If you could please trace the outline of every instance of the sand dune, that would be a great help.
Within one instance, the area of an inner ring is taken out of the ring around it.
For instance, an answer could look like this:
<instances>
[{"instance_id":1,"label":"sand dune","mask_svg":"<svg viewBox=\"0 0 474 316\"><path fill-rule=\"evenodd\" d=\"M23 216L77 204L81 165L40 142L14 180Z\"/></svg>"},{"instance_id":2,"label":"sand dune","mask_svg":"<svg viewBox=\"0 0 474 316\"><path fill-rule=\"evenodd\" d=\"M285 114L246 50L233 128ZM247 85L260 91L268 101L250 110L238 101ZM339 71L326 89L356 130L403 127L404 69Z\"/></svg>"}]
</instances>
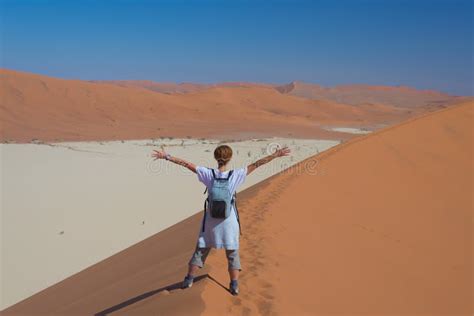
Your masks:
<instances>
[{"instance_id":1,"label":"sand dune","mask_svg":"<svg viewBox=\"0 0 474 316\"><path fill-rule=\"evenodd\" d=\"M176 289L186 270L186 263L192 252L201 217L197 214L5 310L3 315L21 315L39 313L73 315L111 313L115 315L165 315L282 314L326 315L330 314L413 315L427 314L472 315L472 275L473 182L474 172L472 160L474 103L470 102L440 111L348 142L307 160L240 193L240 211L243 225L241 295L233 298L224 288L228 284L223 251L213 251L208 259L208 264L200 273L204 276L189 290Z\"/></svg>"},{"instance_id":2,"label":"sand dune","mask_svg":"<svg viewBox=\"0 0 474 316\"><path fill-rule=\"evenodd\" d=\"M327 131L327 126L367 128L374 129L401 121L418 113L414 110L379 104L368 104L361 106L343 104L330 100L313 100L279 92L270 86L240 83L228 83L183 94L165 94L131 84L122 85L74 80L65 80L4 69L0 71L0 95L0 137L2 142L61 141L94 140L122 140L167 137L181 137L231 139L247 139L265 137L288 137L341 140L351 138L351 134Z\"/></svg>"},{"instance_id":3,"label":"sand dune","mask_svg":"<svg viewBox=\"0 0 474 316\"><path fill-rule=\"evenodd\" d=\"M338 85L330 87L324 87L320 85L298 81L294 81L288 84L281 85L239 82L228 82L212 84L178 83L157 82L144 80L112 80L110 81L92 81L90 82L108 83L125 87L137 87L168 94L181 94L192 93L216 87L233 87L237 86L246 87L263 87L274 88L281 93L288 94L305 98L335 102L348 105L370 105L376 108L379 105L386 105L395 107L412 108L422 108L435 110L456 102L463 101L464 97L455 96L433 90L421 90L405 86L381 86L364 84Z\"/></svg>"},{"instance_id":4,"label":"sand dune","mask_svg":"<svg viewBox=\"0 0 474 316\"><path fill-rule=\"evenodd\" d=\"M359 84L357 85L342 85L331 87L323 87L319 85L296 81L289 84L276 87L277 90L285 94L289 94L315 100L329 100L340 103L350 105L386 105L396 107L409 108L413 109L420 108L427 110L435 110L463 99L463 97L452 96L441 92L430 90L418 90L410 87L402 86L397 87L393 86L375 86Z\"/></svg>"},{"instance_id":5,"label":"sand dune","mask_svg":"<svg viewBox=\"0 0 474 316\"><path fill-rule=\"evenodd\" d=\"M324 315L340 313L346 315L417 315L426 314L473 315L472 281L473 177L473 133L474 103L467 104L433 114L336 147L316 157L308 159L306 163L317 162L317 174L306 173L295 175L297 168L292 172L276 176L262 185L256 196L250 199L242 206L247 230L242 247L247 268L242 277L244 293L240 299L228 297L217 287L207 284L202 295L208 315L229 310L236 314L248 312L264 314L299 314ZM210 273L220 281L225 282L225 263L221 256L212 256L210 262L212 266ZM222 296L223 305L216 304Z\"/></svg>"}]
</instances>

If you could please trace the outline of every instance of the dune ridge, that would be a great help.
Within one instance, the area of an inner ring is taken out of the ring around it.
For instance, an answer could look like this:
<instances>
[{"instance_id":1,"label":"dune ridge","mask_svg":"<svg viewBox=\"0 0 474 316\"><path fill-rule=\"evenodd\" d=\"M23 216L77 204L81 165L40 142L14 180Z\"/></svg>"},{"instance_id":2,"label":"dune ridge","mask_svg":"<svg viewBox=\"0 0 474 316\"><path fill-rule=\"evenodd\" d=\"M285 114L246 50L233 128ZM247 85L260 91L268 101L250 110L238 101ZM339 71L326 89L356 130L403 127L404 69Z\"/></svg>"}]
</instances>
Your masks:
<instances>
[{"instance_id":1,"label":"dune ridge","mask_svg":"<svg viewBox=\"0 0 474 316\"><path fill-rule=\"evenodd\" d=\"M141 88L165 94L184 94L197 92L215 87L271 87L274 85L243 82L226 82L214 84L206 84L187 82L178 83L168 82L157 82L149 80L92 80L89 82L100 83L106 83L126 87L130 87Z\"/></svg>"},{"instance_id":2,"label":"dune ridge","mask_svg":"<svg viewBox=\"0 0 474 316\"><path fill-rule=\"evenodd\" d=\"M20 315L26 311L61 311L68 314L95 313L113 308L114 314L133 315L150 315L157 312L173 315L261 314L300 314L325 315L334 313L392 315L434 314L469 315L473 313L472 290L473 276L472 272L473 184L473 136L474 102L468 102L414 119L402 124L354 139L308 159L240 193L239 206L243 232L241 243L242 262L241 295L233 298L225 289L228 282L225 258L223 252L213 250L194 287L187 290L175 289L185 272L185 264L192 250L202 214L198 214L58 284L3 311L5 315Z\"/></svg>"}]
</instances>

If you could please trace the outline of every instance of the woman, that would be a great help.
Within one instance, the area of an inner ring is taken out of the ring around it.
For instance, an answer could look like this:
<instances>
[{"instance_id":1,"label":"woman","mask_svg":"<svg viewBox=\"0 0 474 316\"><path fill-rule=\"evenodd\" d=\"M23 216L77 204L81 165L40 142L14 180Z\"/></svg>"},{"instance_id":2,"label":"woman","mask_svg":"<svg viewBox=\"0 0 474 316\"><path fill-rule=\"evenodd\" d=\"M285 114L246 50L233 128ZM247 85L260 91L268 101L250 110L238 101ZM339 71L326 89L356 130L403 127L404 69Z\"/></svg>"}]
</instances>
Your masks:
<instances>
[{"instance_id":1,"label":"woman","mask_svg":"<svg viewBox=\"0 0 474 316\"><path fill-rule=\"evenodd\" d=\"M225 218L216 218L210 215L207 207L206 208L197 243L195 250L188 263L188 273L185 277L183 283L183 288L187 288L192 286L194 277L198 269L202 268L211 248L224 248L226 252L230 282L229 288L232 295L238 295L239 291L238 284L239 273L241 269L239 253L239 241L240 223L235 203L231 203L230 210L230 214ZM226 145L221 145L216 148L214 152L214 157L217 162L217 168L213 169L195 165L182 159L170 155L163 151L157 151L156 149L152 155L155 159L164 159L187 168L198 175L198 179L205 185L207 190L212 190L214 182L225 181L232 196L235 196L235 192L240 185L245 181L246 176L259 167L278 157L287 156L291 151L287 148L278 149L274 153L251 164L246 167L232 170L227 169L229 163L232 157L232 149ZM231 202L236 202L233 198Z\"/></svg>"}]
</instances>

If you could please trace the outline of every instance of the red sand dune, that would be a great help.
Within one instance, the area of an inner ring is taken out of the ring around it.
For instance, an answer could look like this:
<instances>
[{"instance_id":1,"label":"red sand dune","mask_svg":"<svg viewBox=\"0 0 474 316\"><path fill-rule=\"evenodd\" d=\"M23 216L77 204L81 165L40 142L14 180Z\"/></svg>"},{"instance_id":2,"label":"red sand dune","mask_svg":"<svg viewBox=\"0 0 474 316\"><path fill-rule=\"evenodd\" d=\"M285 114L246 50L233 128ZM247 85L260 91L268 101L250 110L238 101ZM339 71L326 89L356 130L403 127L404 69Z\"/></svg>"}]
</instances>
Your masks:
<instances>
[{"instance_id":1,"label":"red sand dune","mask_svg":"<svg viewBox=\"0 0 474 316\"><path fill-rule=\"evenodd\" d=\"M474 103L470 102L439 111L343 144L311 158L239 194L243 234L241 242L242 268L240 297L232 297L225 289L228 283L224 252L212 250L202 276L191 289L176 289L186 272L186 264L192 252L199 228L202 213L197 214L5 310L2 315L29 315L35 313L74 315L96 314L104 310L117 315L222 315L231 313L235 315L291 315L423 315L473 315L472 233L473 224L473 135Z\"/></svg>"},{"instance_id":2,"label":"red sand dune","mask_svg":"<svg viewBox=\"0 0 474 316\"><path fill-rule=\"evenodd\" d=\"M449 104L457 102L464 99L464 97L453 96L433 90L418 90L410 87L402 86L397 87L393 86L374 86L361 84L353 85L342 85L331 87L323 87L319 85L296 81L289 84L276 87L277 90L284 94L289 94L306 98L318 100L329 100L340 103L350 105L378 104L404 108L414 108L439 109Z\"/></svg>"},{"instance_id":3,"label":"red sand dune","mask_svg":"<svg viewBox=\"0 0 474 316\"><path fill-rule=\"evenodd\" d=\"M353 135L325 131L323 126L351 126L371 128L396 123L420 112L416 110L377 104L357 106L338 103L330 100L312 100L278 92L270 86L240 83L230 83L184 94L165 94L140 87L75 80L66 80L8 70L0 70L0 124L0 141L30 142L35 139L46 141L103 140L137 139L167 137L209 137L221 139L238 139L273 136L328 139L347 139Z\"/></svg>"}]
</instances>

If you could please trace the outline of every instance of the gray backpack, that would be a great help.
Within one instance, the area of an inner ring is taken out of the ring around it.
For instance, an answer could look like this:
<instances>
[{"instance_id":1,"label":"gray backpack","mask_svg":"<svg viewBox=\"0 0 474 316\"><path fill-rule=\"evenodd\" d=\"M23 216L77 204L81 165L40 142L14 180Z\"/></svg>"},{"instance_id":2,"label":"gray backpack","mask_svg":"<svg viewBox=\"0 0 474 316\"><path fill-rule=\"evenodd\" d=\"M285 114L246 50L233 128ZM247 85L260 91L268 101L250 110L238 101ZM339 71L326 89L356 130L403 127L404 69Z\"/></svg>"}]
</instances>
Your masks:
<instances>
[{"instance_id":1,"label":"gray backpack","mask_svg":"<svg viewBox=\"0 0 474 316\"><path fill-rule=\"evenodd\" d=\"M206 210L209 210L211 217L215 218L224 219L230 216L232 206L233 204L237 213L237 218L239 225L239 232L240 230L240 222L237 209L236 200L236 193L232 194L229 184L229 180L234 170L230 170L226 178L217 178L214 169L211 169L213 176L213 182L211 186L208 191L208 196L204 203L204 221L206 216ZM204 223L203 221L203 226L202 230L204 233Z\"/></svg>"}]
</instances>

